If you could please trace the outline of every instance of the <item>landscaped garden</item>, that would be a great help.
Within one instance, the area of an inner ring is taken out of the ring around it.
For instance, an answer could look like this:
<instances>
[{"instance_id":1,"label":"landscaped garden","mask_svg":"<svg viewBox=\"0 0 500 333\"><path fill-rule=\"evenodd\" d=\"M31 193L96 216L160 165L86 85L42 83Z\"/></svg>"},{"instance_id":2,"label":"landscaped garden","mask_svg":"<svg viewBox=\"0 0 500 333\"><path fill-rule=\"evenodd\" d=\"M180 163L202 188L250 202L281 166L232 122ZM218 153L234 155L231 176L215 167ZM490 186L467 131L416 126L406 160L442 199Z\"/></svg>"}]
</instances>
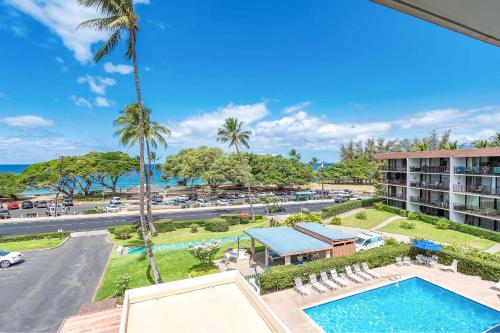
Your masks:
<instances>
[{"instance_id":1,"label":"landscaped garden","mask_svg":"<svg viewBox=\"0 0 500 333\"><path fill-rule=\"evenodd\" d=\"M358 228L366 229L370 229L380 224L390 218L396 215L395 214L370 208L361 212L354 214L349 215L341 219L341 225L344 226Z\"/></svg>"},{"instance_id":2,"label":"landscaped garden","mask_svg":"<svg viewBox=\"0 0 500 333\"><path fill-rule=\"evenodd\" d=\"M54 233L38 234L18 236L6 237L0 238L0 249L8 251L20 251L18 252L26 251L43 249L52 248L59 246L70 234L66 233Z\"/></svg>"}]
</instances>

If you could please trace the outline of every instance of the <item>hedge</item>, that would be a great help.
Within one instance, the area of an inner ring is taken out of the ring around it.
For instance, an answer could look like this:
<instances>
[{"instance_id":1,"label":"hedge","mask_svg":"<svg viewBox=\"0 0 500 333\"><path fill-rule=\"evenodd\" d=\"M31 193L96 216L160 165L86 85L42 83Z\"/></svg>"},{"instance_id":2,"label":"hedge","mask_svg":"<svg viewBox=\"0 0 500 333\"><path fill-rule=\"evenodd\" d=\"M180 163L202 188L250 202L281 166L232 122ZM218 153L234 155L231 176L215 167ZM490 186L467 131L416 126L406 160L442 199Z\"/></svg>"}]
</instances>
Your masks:
<instances>
[{"instance_id":1,"label":"hedge","mask_svg":"<svg viewBox=\"0 0 500 333\"><path fill-rule=\"evenodd\" d=\"M222 214L221 213L220 218L225 220L230 224L228 225L247 224L249 223L251 219L251 215L247 213L237 213L235 214Z\"/></svg>"},{"instance_id":2,"label":"hedge","mask_svg":"<svg viewBox=\"0 0 500 333\"><path fill-rule=\"evenodd\" d=\"M177 229L175 224L169 219L165 219L167 220L161 220L153 223L158 233L171 232L176 230Z\"/></svg>"},{"instance_id":3,"label":"hedge","mask_svg":"<svg viewBox=\"0 0 500 333\"><path fill-rule=\"evenodd\" d=\"M173 221L173 223L176 227L177 228L189 228L192 224L196 224L199 226L204 226L207 220L186 220L184 221Z\"/></svg>"},{"instance_id":4,"label":"hedge","mask_svg":"<svg viewBox=\"0 0 500 333\"><path fill-rule=\"evenodd\" d=\"M381 201L381 199L379 198L372 198L370 199L365 199L361 200L362 206L363 207L370 207L374 205L376 203Z\"/></svg>"},{"instance_id":5,"label":"hedge","mask_svg":"<svg viewBox=\"0 0 500 333\"><path fill-rule=\"evenodd\" d=\"M360 252L352 255L322 259L298 265L284 265L272 267L264 272L260 277L260 286L263 291L271 291L294 287L294 277L301 277L304 282L308 280L308 274L313 273L318 274L323 271L328 272L334 268L339 272L344 272L345 266L357 263L367 262L370 267L375 268L395 263L395 257L409 255L410 251L410 246L405 244L398 244L396 245L387 245L368 251Z\"/></svg>"},{"instance_id":6,"label":"hedge","mask_svg":"<svg viewBox=\"0 0 500 333\"><path fill-rule=\"evenodd\" d=\"M331 217L351 210L362 207L362 200L353 200L355 201L350 201L331 206L328 206L321 209L321 216L323 219Z\"/></svg>"},{"instance_id":7,"label":"hedge","mask_svg":"<svg viewBox=\"0 0 500 333\"><path fill-rule=\"evenodd\" d=\"M213 232L224 232L229 230L229 224L226 220L220 219L214 219L205 222L205 230Z\"/></svg>"},{"instance_id":8,"label":"hedge","mask_svg":"<svg viewBox=\"0 0 500 333\"><path fill-rule=\"evenodd\" d=\"M70 232L61 232L63 233L55 232L51 232L49 233L43 233L27 235L26 235L3 237L0 238L0 243L16 242L21 241L38 240L42 239L61 238L65 238L70 236Z\"/></svg>"}]
</instances>

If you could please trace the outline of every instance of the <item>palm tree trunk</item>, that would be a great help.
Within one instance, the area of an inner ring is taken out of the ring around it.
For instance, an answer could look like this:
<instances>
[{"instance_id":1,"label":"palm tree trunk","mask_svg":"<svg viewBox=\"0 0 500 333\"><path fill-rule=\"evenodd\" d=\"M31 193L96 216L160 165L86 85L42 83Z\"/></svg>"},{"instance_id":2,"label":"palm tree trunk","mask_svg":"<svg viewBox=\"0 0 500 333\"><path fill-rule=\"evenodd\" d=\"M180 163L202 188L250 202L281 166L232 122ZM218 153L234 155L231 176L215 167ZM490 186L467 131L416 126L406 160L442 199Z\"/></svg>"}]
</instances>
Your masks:
<instances>
[{"instance_id":1,"label":"palm tree trunk","mask_svg":"<svg viewBox=\"0 0 500 333\"><path fill-rule=\"evenodd\" d=\"M136 90L139 113L139 125L140 137L139 141L140 151L139 153L140 157L140 181L139 194L140 216L140 222L143 239L145 246L147 255L149 259L149 264L153 273L155 284L162 283L163 281L155 261L150 241L146 229L144 209L144 177L145 173L144 156L144 123L143 125L144 111L141 94L138 69L135 47L135 35L134 31L130 31L130 38L132 39L133 49L132 56L133 60L135 84Z\"/></svg>"},{"instance_id":2,"label":"palm tree trunk","mask_svg":"<svg viewBox=\"0 0 500 333\"><path fill-rule=\"evenodd\" d=\"M250 174L248 174L247 177L247 186L250 203L252 218L252 222L255 223L255 214L253 204L251 188L250 179ZM235 145L236 151L242 165L243 167L243 159L241 155L239 150L238 145Z\"/></svg>"},{"instance_id":3,"label":"palm tree trunk","mask_svg":"<svg viewBox=\"0 0 500 333\"><path fill-rule=\"evenodd\" d=\"M148 225L151 233L154 237L158 236L158 234L154 225L152 216L151 199L151 167L150 150L149 141L145 139L146 143L146 151L148 158L148 166L146 174L146 181L147 203Z\"/></svg>"}]
</instances>

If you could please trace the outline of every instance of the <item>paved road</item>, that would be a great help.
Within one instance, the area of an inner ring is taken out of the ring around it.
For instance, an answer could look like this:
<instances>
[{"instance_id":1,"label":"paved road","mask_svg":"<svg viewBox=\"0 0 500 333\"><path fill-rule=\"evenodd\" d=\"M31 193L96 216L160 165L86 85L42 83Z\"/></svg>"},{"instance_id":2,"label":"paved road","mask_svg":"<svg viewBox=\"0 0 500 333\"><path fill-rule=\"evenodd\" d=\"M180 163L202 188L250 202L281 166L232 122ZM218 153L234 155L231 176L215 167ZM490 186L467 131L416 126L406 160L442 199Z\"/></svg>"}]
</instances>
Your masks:
<instances>
[{"instance_id":1,"label":"paved road","mask_svg":"<svg viewBox=\"0 0 500 333\"><path fill-rule=\"evenodd\" d=\"M0 269L0 332L56 332L63 318L76 313L83 304L90 303L112 248L112 244L105 241L106 235L99 235L74 238L70 238L64 245L56 249L30 252L25 254L26 261L6 269Z\"/></svg>"},{"instance_id":2,"label":"paved road","mask_svg":"<svg viewBox=\"0 0 500 333\"><path fill-rule=\"evenodd\" d=\"M37 233L52 232L62 228L65 231L76 231L99 230L112 226L138 223L138 216L110 215L105 216L89 217L66 219L63 217L26 222L14 222L0 223L0 237L5 236ZM158 213L154 214L154 218L171 218L177 220L205 219L217 217L221 214L225 213L246 212L250 212L250 208L234 207L229 207L226 209L222 209L180 211L169 213ZM301 208L307 208L313 211L319 211L322 207L334 205L332 202L319 202L303 202L285 205L286 213L294 213L299 212ZM265 214L265 207L255 207L256 214Z\"/></svg>"}]
</instances>

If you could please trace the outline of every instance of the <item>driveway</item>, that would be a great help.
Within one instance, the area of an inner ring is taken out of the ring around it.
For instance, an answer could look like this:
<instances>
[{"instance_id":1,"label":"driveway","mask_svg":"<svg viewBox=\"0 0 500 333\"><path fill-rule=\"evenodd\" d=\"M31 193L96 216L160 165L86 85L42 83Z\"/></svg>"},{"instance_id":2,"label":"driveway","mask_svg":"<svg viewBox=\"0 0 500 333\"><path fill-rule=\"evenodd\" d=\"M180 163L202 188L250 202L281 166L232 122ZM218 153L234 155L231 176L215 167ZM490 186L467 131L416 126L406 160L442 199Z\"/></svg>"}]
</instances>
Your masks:
<instances>
[{"instance_id":1,"label":"driveway","mask_svg":"<svg viewBox=\"0 0 500 333\"><path fill-rule=\"evenodd\" d=\"M0 269L0 332L56 332L63 318L77 313L80 307L84 304L90 303L108 259L112 247L111 243L106 242L106 235L95 235L68 239L60 248L30 252L25 253L26 261L6 269Z\"/></svg>"}]
</instances>

